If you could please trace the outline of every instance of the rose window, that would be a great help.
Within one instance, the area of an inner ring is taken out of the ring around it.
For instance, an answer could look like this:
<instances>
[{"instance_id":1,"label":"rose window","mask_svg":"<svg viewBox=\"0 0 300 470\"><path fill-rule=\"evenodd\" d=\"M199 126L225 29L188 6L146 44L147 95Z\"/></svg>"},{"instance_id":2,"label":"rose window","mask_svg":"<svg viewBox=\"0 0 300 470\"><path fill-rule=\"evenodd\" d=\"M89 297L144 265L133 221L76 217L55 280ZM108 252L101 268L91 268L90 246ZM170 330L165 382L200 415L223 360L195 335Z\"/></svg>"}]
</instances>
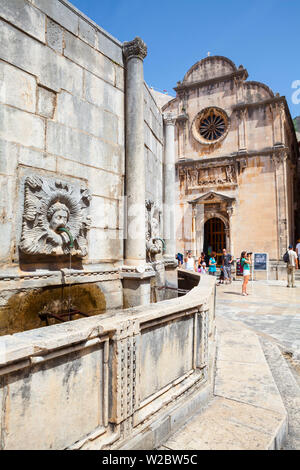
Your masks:
<instances>
[{"instance_id":1,"label":"rose window","mask_svg":"<svg viewBox=\"0 0 300 470\"><path fill-rule=\"evenodd\" d=\"M227 135L229 127L229 119L226 112L219 108L214 107L210 108L206 108L197 114L193 122L192 127L192 132L195 139L202 144L212 145L218 142L223 139Z\"/></svg>"},{"instance_id":2,"label":"rose window","mask_svg":"<svg viewBox=\"0 0 300 470\"><path fill-rule=\"evenodd\" d=\"M223 117L212 112L210 115L204 118L200 121L199 127L199 131L201 135L201 136L210 141L215 140L219 138L224 134L226 126Z\"/></svg>"}]
</instances>

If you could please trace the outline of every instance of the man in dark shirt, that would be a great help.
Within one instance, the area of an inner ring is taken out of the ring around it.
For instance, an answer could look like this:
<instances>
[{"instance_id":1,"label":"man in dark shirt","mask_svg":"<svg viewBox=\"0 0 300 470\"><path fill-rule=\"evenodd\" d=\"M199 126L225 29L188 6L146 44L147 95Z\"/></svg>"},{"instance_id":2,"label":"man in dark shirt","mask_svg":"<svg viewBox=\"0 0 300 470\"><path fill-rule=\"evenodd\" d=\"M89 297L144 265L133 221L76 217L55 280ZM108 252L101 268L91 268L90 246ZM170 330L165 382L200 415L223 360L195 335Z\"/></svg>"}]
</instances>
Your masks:
<instances>
[{"instance_id":1,"label":"man in dark shirt","mask_svg":"<svg viewBox=\"0 0 300 470\"><path fill-rule=\"evenodd\" d=\"M223 249L222 262L222 263L224 274L225 283L231 283L231 272L232 258L231 254L227 253L226 249Z\"/></svg>"}]
</instances>

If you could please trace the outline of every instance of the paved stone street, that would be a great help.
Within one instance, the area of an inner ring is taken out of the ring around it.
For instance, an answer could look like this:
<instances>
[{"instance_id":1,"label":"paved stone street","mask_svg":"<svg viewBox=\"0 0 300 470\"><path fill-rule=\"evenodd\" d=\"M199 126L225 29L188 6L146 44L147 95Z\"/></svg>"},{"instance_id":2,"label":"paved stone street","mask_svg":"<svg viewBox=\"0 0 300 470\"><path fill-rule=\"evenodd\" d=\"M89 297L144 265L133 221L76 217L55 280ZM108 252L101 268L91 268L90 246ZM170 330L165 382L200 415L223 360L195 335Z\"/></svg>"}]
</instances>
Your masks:
<instances>
[{"instance_id":1,"label":"paved stone street","mask_svg":"<svg viewBox=\"0 0 300 470\"><path fill-rule=\"evenodd\" d=\"M240 321L249 327L274 339L285 350L294 352L300 349L300 283L296 282L297 288L287 288L285 281L257 281L249 284L248 292L250 295L246 297L241 295L241 281L236 281L229 285L223 285L217 286L217 316L227 319Z\"/></svg>"},{"instance_id":2,"label":"paved stone street","mask_svg":"<svg viewBox=\"0 0 300 470\"><path fill-rule=\"evenodd\" d=\"M299 382L281 353L281 349L292 351L300 350L300 286L294 289L287 288L284 283L279 281L265 282L260 281L249 285L249 296L245 297L241 295L241 282L237 281L232 284L217 286L216 318L217 322L217 353L215 383L212 401L163 445L161 449L249 449L300 449L300 393Z\"/></svg>"}]
</instances>

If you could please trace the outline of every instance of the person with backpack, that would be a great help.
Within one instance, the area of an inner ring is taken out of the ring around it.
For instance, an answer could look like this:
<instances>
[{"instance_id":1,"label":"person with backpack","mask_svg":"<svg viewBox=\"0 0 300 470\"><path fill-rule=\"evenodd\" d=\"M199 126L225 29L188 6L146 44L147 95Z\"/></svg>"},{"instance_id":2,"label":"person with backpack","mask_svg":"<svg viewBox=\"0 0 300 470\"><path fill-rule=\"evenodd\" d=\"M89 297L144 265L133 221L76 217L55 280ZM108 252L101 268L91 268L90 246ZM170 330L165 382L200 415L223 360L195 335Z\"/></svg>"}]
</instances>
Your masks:
<instances>
[{"instance_id":1,"label":"person with backpack","mask_svg":"<svg viewBox=\"0 0 300 470\"><path fill-rule=\"evenodd\" d=\"M231 255L232 254L227 253L226 249L224 247L223 251L222 260L222 264L224 276L224 279L225 283L231 283L231 268L233 259Z\"/></svg>"},{"instance_id":2,"label":"person with backpack","mask_svg":"<svg viewBox=\"0 0 300 470\"><path fill-rule=\"evenodd\" d=\"M295 269L298 269L298 259L297 254L293 249L293 245L290 244L287 251L284 256L283 259L287 264L287 287L291 288L289 287L295 288Z\"/></svg>"},{"instance_id":3,"label":"person with backpack","mask_svg":"<svg viewBox=\"0 0 300 470\"><path fill-rule=\"evenodd\" d=\"M243 271L243 276L242 295L244 296L249 295L247 292L247 286L250 276L250 275L251 255L249 254L245 251L244 250L241 254L240 261L240 265Z\"/></svg>"}]
</instances>

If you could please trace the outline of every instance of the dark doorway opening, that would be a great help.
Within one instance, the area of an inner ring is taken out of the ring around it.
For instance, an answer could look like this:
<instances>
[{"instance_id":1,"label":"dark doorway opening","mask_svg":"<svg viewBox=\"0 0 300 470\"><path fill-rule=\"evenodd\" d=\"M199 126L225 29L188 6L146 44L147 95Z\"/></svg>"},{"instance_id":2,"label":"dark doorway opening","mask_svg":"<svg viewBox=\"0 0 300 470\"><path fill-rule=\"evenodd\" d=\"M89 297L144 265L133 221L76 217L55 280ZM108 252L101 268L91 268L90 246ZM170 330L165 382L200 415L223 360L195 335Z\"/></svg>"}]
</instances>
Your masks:
<instances>
[{"instance_id":1,"label":"dark doorway opening","mask_svg":"<svg viewBox=\"0 0 300 470\"><path fill-rule=\"evenodd\" d=\"M225 225L221 219L217 218L211 218L205 223L204 228L204 251L207 255L211 251L216 252L216 258L218 267L221 265L221 260L222 252L223 248L226 248L226 240Z\"/></svg>"}]
</instances>

